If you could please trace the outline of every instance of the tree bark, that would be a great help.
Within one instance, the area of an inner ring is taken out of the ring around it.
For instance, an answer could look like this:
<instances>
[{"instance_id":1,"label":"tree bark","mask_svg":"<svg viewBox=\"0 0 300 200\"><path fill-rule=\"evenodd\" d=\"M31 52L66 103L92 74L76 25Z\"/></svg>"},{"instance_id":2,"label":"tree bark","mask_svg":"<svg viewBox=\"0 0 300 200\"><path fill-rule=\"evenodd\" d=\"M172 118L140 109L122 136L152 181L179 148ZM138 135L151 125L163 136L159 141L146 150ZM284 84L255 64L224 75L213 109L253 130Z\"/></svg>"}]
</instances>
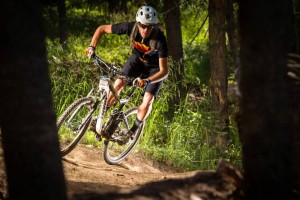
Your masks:
<instances>
[{"instance_id":1,"label":"tree bark","mask_svg":"<svg viewBox=\"0 0 300 200\"><path fill-rule=\"evenodd\" d=\"M11 1L3 1L0 6L0 21L1 25L0 50L0 120L5 161L7 170L7 175L9 191L9 199L66 199L65 186L63 171L59 147L56 125L56 120L51 98L51 88L47 63L41 9L39 2L35 0L25 1L9 0Z\"/></svg>"},{"instance_id":2,"label":"tree bark","mask_svg":"<svg viewBox=\"0 0 300 200\"><path fill-rule=\"evenodd\" d=\"M228 82L227 78L228 74L226 64L226 47L225 34L226 28L225 24L226 14L226 6L227 4L225 0L209 0L209 31L210 53L211 81L210 85L212 96L212 101L213 110L219 112L219 126L221 130L227 130L228 126L228 105L227 94Z\"/></svg>"},{"instance_id":3,"label":"tree bark","mask_svg":"<svg viewBox=\"0 0 300 200\"><path fill-rule=\"evenodd\" d=\"M291 1L287 0L280 0L276 1L268 0L263 1L259 0L241 1L240 13L241 29L241 64L242 62L240 87L242 95L240 109L241 116L240 135L243 153L243 162L245 174L246 199L292 199L293 188L292 183L292 161L293 155L291 139L292 133L296 123L292 117L291 113L294 113L291 101L295 95L290 92L288 81L286 63L292 31L292 25L290 15L291 5Z\"/></svg>"},{"instance_id":4,"label":"tree bark","mask_svg":"<svg viewBox=\"0 0 300 200\"><path fill-rule=\"evenodd\" d=\"M233 0L228 0L227 3L227 7L228 9L226 23L227 21L227 30L228 40L233 60L234 65L235 79L236 83L235 87L237 96L240 96L239 86L240 76L241 61L240 60L240 39L239 28L238 24L239 24L238 18L233 5L234 4Z\"/></svg>"},{"instance_id":5,"label":"tree bark","mask_svg":"<svg viewBox=\"0 0 300 200\"><path fill-rule=\"evenodd\" d=\"M289 111L289 115L292 119L291 123L290 128L292 131L291 142L292 140L292 160L293 164L292 167L293 185L294 191L300 191L300 156L299 158L300 152L300 133L299 135L300 125L299 121L300 119L300 86L299 86L300 72L299 68L300 66L300 55L298 54L290 54L289 59L289 63L292 63L294 66L296 62L297 64L298 65L296 69L292 69L291 71L296 72L298 76L298 80L290 79L288 87L288 91L290 95L291 106L291 110Z\"/></svg>"},{"instance_id":6,"label":"tree bark","mask_svg":"<svg viewBox=\"0 0 300 200\"><path fill-rule=\"evenodd\" d=\"M181 99L185 98L185 90L182 81L184 78L184 65L183 54L182 37L181 26L180 15L179 0L171 0L173 1L164 0L164 5L166 12L167 10L165 21L166 28L166 32L168 47L169 55L172 59L172 74L175 82L178 87L178 92L175 93L173 98L170 103L171 112L175 110L176 105L179 105Z\"/></svg>"}]
</instances>

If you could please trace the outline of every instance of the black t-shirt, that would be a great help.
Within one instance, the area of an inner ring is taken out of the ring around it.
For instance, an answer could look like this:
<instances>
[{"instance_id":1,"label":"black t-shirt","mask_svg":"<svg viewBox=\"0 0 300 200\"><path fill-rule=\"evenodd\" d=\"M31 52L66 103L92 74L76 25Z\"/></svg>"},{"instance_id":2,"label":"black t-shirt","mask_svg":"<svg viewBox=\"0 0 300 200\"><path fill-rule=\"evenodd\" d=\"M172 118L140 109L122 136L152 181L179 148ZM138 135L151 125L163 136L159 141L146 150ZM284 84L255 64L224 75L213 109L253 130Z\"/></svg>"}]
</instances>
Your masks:
<instances>
[{"instance_id":1,"label":"black t-shirt","mask_svg":"<svg viewBox=\"0 0 300 200\"><path fill-rule=\"evenodd\" d=\"M142 42L142 38L138 31L137 35L134 39L135 44L136 44L132 51L132 53L148 61L147 63L151 65L158 65L158 59L160 58L164 58L168 57L168 49L166 39L162 31L158 28L156 28L158 32L156 38L157 42L155 50L150 54L145 54L150 48L149 42L150 44L151 37L153 38L154 31L156 31L154 27L149 37L144 39L143 43L140 42ZM121 22L123 23L113 24L112 27L112 33L115 34L121 35L126 33L129 37L130 35L132 30L135 23L136 22Z\"/></svg>"}]
</instances>

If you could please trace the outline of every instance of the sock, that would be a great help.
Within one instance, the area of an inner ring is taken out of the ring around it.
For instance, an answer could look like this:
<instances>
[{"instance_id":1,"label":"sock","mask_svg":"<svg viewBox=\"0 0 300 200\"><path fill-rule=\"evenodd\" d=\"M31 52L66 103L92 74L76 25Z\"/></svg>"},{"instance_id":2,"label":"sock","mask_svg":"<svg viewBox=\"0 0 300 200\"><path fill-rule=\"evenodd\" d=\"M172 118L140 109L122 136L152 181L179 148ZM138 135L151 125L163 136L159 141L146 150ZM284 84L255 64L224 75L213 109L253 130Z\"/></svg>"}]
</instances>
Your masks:
<instances>
[{"instance_id":1,"label":"sock","mask_svg":"<svg viewBox=\"0 0 300 200\"><path fill-rule=\"evenodd\" d=\"M136 118L134 123L130 130L131 131L134 133L138 128L139 126L143 121L142 121L137 118Z\"/></svg>"}]
</instances>

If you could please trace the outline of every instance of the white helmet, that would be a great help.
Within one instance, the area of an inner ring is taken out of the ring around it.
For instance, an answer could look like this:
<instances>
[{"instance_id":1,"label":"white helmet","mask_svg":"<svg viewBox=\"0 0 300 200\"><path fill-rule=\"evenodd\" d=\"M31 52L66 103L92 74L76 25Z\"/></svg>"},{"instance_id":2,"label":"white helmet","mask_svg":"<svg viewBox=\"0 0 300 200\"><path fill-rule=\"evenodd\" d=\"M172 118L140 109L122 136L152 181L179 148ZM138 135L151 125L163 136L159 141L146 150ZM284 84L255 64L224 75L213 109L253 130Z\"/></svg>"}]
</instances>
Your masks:
<instances>
[{"instance_id":1,"label":"white helmet","mask_svg":"<svg viewBox=\"0 0 300 200\"><path fill-rule=\"evenodd\" d=\"M136 21L141 23L144 24L150 23L151 24L156 24L158 22L157 13L155 9L153 7L149 6L143 6L139 8L136 15Z\"/></svg>"}]
</instances>

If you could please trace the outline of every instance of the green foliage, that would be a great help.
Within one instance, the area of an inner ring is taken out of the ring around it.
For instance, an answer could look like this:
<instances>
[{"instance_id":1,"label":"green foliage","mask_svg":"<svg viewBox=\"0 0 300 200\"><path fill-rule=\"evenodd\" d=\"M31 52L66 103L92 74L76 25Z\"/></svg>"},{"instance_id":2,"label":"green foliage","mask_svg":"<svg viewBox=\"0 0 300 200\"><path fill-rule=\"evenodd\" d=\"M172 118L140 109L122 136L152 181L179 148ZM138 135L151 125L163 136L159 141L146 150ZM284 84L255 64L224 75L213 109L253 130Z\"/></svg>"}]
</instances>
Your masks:
<instances>
[{"instance_id":1,"label":"green foliage","mask_svg":"<svg viewBox=\"0 0 300 200\"><path fill-rule=\"evenodd\" d=\"M145 130L138 147L143 152L154 159L182 170L214 169L219 158L226 159L241 167L241 149L236 126L232 117L230 121L229 142L228 146L223 143L224 133L219 131L215 126L217 119L216 114L210 110L210 96L207 91L209 76L209 60L206 35L207 25L205 25L198 36L190 43L206 14L204 10L199 13L195 12L200 9L196 5L183 7L182 19L183 29L183 43L185 59L185 69L186 77L182 82L186 85L188 93L185 99L181 102L171 120L166 116L169 106L168 101L179 91L176 85L172 80L172 73L164 83L158 98L154 101L152 114L148 117ZM99 83L100 70L84 56L84 50L88 45L96 27L101 24L109 22L120 22L124 15L116 15L110 19L99 11L85 12L80 8L72 8L68 13L71 34L67 42L67 47L63 48L55 38L54 40L51 33L47 40L48 60L50 68L50 75L53 87L52 91L56 110L58 115L76 99L87 94L92 87ZM98 45L96 53L105 60L119 67L126 61L129 51L129 41L128 36L104 35ZM99 145L90 133L82 142L95 146ZM142 98L137 92L134 102L138 105ZM169 63L172 70L173 64L171 59ZM49 9L44 16L49 17ZM231 109L232 116L235 109Z\"/></svg>"},{"instance_id":2,"label":"green foliage","mask_svg":"<svg viewBox=\"0 0 300 200\"><path fill-rule=\"evenodd\" d=\"M210 74L208 39L208 29L207 10L208 2L201 0L193 1L189 4L184 5L181 17L183 45L184 49L184 60L186 81L193 84L196 83L200 85L204 84L208 86Z\"/></svg>"},{"instance_id":3,"label":"green foliage","mask_svg":"<svg viewBox=\"0 0 300 200\"><path fill-rule=\"evenodd\" d=\"M192 83L197 82L197 84L202 85L202 84L207 85L209 84L210 72L210 70L209 55L207 46L205 44L203 45L193 45L193 47L186 47L185 54L185 73L187 81L188 82Z\"/></svg>"},{"instance_id":4,"label":"green foliage","mask_svg":"<svg viewBox=\"0 0 300 200\"><path fill-rule=\"evenodd\" d=\"M215 125L217 118L216 114L210 111L210 104L208 94L204 93L202 97L198 99L193 99L187 96L185 100L181 102L180 106L176 112L174 117L170 122L163 114L167 108L167 99L176 91L176 87L172 88L168 83L162 89L163 97L155 102L153 111L147 120L147 126L145 130L144 135L141 140L141 145L144 152L148 155L161 162L169 164L179 169L189 170L206 169L214 169L219 158L223 158L231 161L240 166L240 146L237 137L237 131L235 127L230 127L230 148L225 146L222 142L223 132L219 132ZM206 91L206 88L202 88L202 91ZM220 149L226 149L226 151L220 151Z\"/></svg>"},{"instance_id":5,"label":"green foliage","mask_svg":"<svg viewBox=\"0 0 300 200\"><path fill-rule=\"evenodd\" d=\"M76 99L85 95L92 87L92 85L96 77L99 72L98 69L91 65L84 56L84 51L83 44L86 42L77 38L70 38L70 42L73 39L72 44L68 43L70 48L64 50L57 40L55 41L47 40L48 59L50 70L50 76L52 83L52 92L56 110L58 115L70 104Z\"/></svg>"}]
</instances>

